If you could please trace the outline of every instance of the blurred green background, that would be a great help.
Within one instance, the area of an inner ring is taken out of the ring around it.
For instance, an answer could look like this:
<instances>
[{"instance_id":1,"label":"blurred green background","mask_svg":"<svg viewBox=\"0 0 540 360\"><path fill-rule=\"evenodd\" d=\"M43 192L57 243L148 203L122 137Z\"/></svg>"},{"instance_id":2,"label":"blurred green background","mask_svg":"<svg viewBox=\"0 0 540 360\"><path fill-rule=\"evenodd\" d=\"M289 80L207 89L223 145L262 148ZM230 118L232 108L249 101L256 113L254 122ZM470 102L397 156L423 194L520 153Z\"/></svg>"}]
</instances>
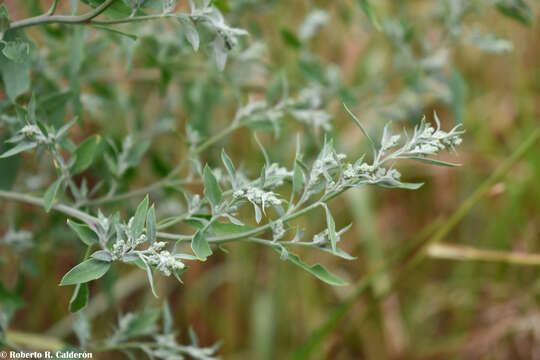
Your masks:
<instances>
[{"instance_id":1,"label":"blurred green background","mask_svg":"<svg viewBox=\"0 0 540 360\"><path fill-rule=\"evenodd\" d=\"M341 104L347 103L372 134L380 134L388 119L398 126L409 126L436 111L446 130L461 122L467 131L457 155L448 153L442 159L463 164L458 168L424 166L410 162L401 167L405 180L426 183L419 191L367 187L347 192L330 203L338 228L353 224L339 244L358 259L349 261L307 249L299 253L308 264L319 262L353 284L347 287L330 287L284 261L268 249L239 242L225 246L229 253L218 252L205 263L195 263L184 276L184 286L172 278L156 278L161 299L153 299L142 271L119 266L101 282L91 284L90 317L94 317L92 332L104 337L119 314L168 300L184 340L191 325L205 345L221 340L224 359L283 359L302 352L302 347L350 296L363 276L422 236L428 236L438 229L520 144L540 125L540 33L537 1L529 1L531 17L522 22L502 14L487 1L372 1L377 29L362 10L363 1L220 0L216 2L230 23L251 32L230 57L225 72L219 72L205 48L194 54L178 26L165 21L122 28L139 36L137 41L97 30L55 26L27 29L39 49L33 62L32 87L49 107L49 116L61 122L78 112L83 114L84 124L71 132L75 143L93 133L106 134L119 141L129 132L138 141L151 140L151 145L138 167L129 170L123 189L135 189L163 177L187 154L186 124L206 138L226 126L247 98L279 98L286 78L290 96L301 96L332 113L333 128L329 130L338 150L357 157L369 148ZM373 278L367 291L354 298L332 330L316 346L308 359L540 359L540 275L538 266L495 261L435 259L435 249L410 270L392 269ZM2 200L0 204L0 229L13 226L32 232L32 247L14 251L3 245L1 280L10 288L19 280L27 306L17 311L10 329L53 336L75 343L67 313L71 289L57 287L60 277L81 259L84 250L65 226L65 216ZM480 249L534 254L540 252L540 145L532 147L502 180L496 182L443 240L445 254L461 245ZM285 117L278 137L269 127L256 129L274 161L292 165L297 132L301 134L306 156L313 156L322 143L322 133ZM52 167L32 155L1 163L0 187L28 191L43 189L53 177ZM219 167L220 149L225 148L233 160L254 177L263 160L249 129L241 129L203 153L201 159ZM181 212L185 205L181 193L175 188L151 192L161 218ZM12 18L21 19L46 8L48 1L6 0ZM310 236L324 229L323 214L315 211L299 221ZM102 211L130 213L142 197L101 205ZM73 72L74 39L83 39L84 60L78 72ZM91 185L102 179L104 166L102 162L84 174ZM76 82L81 90L80 104L66 92ZM187 9L187 2L180 1L178 9ZM61 11L69 11L65 0ZM195 184L190 190L201 191Z\"/></svg>"}]
</instances>

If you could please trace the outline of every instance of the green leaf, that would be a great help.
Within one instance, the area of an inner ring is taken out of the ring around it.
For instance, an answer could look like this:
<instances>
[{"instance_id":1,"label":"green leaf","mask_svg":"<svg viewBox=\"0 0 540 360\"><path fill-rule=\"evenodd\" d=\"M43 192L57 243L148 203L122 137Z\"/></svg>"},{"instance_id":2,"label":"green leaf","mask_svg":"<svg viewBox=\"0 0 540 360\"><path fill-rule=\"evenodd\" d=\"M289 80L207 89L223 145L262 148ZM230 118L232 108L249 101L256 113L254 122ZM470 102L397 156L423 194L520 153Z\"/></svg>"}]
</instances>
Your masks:
<instances>
[{"instance_id":1,"label":"green leaf","mask_svg":"<svg viewBox=\"0 0 540 360\"><path fill-rule=\"evenodd\" d=\"M112 263L100 260L94 259L90 259L83 262L72 268L69 272L65 274L60 283L61 286L72 285L84 283L101 278L109 269Z\"/></svg>"},{"instance_id":2,"label":"green leaf","mask_svg":"<svg viewBox=\"0 0 540 360\"><path fill-rule=\"evenodd\" d=\"M30 122L35 122L39 120L37 120L36 111L36 97L34 92L32 92L30 98L28 105L28 109L27 111ZM42 132L47 138L48 134L48 133L44 124L40 121L39 121L38 125Z\"/></svg>"},{"instance_id":3,"label":"green leaf","mask_svg":"<svg viewBox=\"0 0 540 360\"><path fill-rule=\"evenodd\" d=\"M420 188L424 183L404 183L400 182L393 184L380 182L376 184L376 185L387 188L394 188L412 190L416 190Z\"/></svg>"},{"instance_id":4,"label":"green leaf","mask_svg":"<svg viewBox=\"0 0 540 360\"><path fill-rule=\"evenodd\" d=\"M468 90L467 84L465 80L457 68L454 68L451 76L449 82L450 89L452 94L451 105L453 115L455 124L462 124L463 120L466 98L467 98Z\"/></svg>"},{"instance_id":5,"label":"green leaf","mask_svg":"<svg viewBox=\"0 0 540 360\"><path fill-rule=\"evenodd\" d=\"M98 236L88 225L79 223L73 221L68 219L67 221L68 225L78 236L80 240L84 243L89 246L98 243Z\"/></svg>"},{"instance_id":6,"label":"green leaf","mask_svg":"<svg viewBox=\"0 0 540 360\"><path fill-rule=\"evenodd\" d=\"M0 169L2 169L2 176L0 176L0 190L10 190L15 182L21 163L21 158L18 154L5 159L0 157ZM0 154L8 147L5 140L9 138L9 134L4 134L4 136L0 136Z\"/></svg>"},{"instance_id":7,"label":"green leaf","mask_svg":"<svg viewBox=\"0 0 540 360\"><path fill-rule=\"evenodd\" d=\"M21 142L12 148L8 150L1 155L0 154L0 158L6 158L36 147L37 143L33 142L27 143L29 142Z\"/></svg>"},{"instance_id":8,"label":"green leaf","mask_svg":"<svg viewBox=\"0 0 540 360\"><path fill-rule=\"evenodd\" d=\"M0 40L4 39L3 38L4 33L10 28L10 21L7 9L3 4L0 8Z\"/></svg>"},{"instance_id":9,"label":"green leaf","mask_svg":"<svg viewBox=\"0 0 540 360\"><path fill-rule=\"evenodd\" d=\"M379 22L377 17L373 11L369 0L358 0L358 2L365 14L376 29L380 31L381 30L381 26Z\"/></svg>"},{"instance_id":10,"label":"green leaf","mask_svg":"<svg viewBox=\"0 0 540 360\"><path fill-rule=\"evenodd\" d=\"M85 46L87 35L87 29L83 26L75 26L73 29L71 43L70 72L70 90L72 94L72 101L75 114L79 121L82 123L83 119L83 106L81 100L80 78L79 73L85 58ZM76 13L76 7L75 9L72 4L72 10Z\"/></svg>"},{"instance_id":11,"label":"green leaf","mask_svg":"<svg viewBox=\"0 0 540 360\"><path fill-rule=\"evenodd\" d=\"M178 281L182 284L183 284L181 277L182 274L187 271L188 267L186 265L184 268L175 270L173 273L173 274Z\"/></svg>"},{"instance_id":12,"label":"green leaf","mask_svg":"<svg viewBox=\"0 0 540 360\"><path fill-rule=\"evenodd\" d=\"M46 212L49 212L53 205L59 188L63 180L62 178L59 178L51 185L49 187L46 191L43 198L44 204L44 205Z\"/></svg>"},{"instance_id":13,"label":"green leaf","mask_svg":"<svg viewBox=\"0 0 540 360\"><path fill-rule=\"evenodd\" d=\"M331 285L342 286L347 285L347 283L335 275L329 272L323 265L317 264L310 266L301 261L299 257L295 253L287 252L286 260L292 263L313 275L314 276L324 282ZM282 253L280 246L275 245L270 246L279 253Z\"/></svg>"},{"instance_id":14,"label":"green leaf","mask_svg":"<svg viewBox=\"0 0 540 360\"><path fill-rule=\"evenodd\" d=\"M147 234L146 232L147 238L147 239L151 245L156 239L157 229L157 224L154 205L152 205L148 211L147 215L146 224Z\"/></svg>"},{"instance_id":15,"label":"green leaf","mask_svg":"<svg viewBox=\"0 0 540 360\"><path fill-rule=\"evenodd\" d=\"M6 58L16 63L23 63L30 54L30 47L28 43L20 40L10 41L5 44L2 52Z\"/></svg>"},{"instance_id":16,"label":"green leaf","mask_svg":"<svg viewBox=\"0 0 540 360\"><path fill-rule=\"evenodd\" d=\"M146 264L146 270L148 279L150 284L151 290L153 295L157 298L158 296L156 292L155 286L154 282L153 271L150 265Z\"/></svg>"},{"instance_id":17,"label":"green leaf","mask_svg":"<svg viewBox=\"0 0 540 360\"><path fill-rule=\"evenodd\" d=\"M265 161L265 166L268 167L271 165L270 159L268 154L264 146L258 137L256 133L254 134L254 138L262 153Z\"/></svg>"},{"instance_id":18,"label":"green leaf","mask_svg":"<svg viewBox=\"0 0 540 360\"><path fill-rule=\"evenodd\" d=\"M106 26L98 25L94 25L91 27L98 29L106 31L111 33L117 35L123 36L129 38L134 41L138 39L137 35L118 30L118 29Z\"/></svg>"},{"instance_id":19,"label":"green leaf","mask_svg":"<svg viewBox=\"0 0 540 360\"><path fill-rule=\"evenodd\" d=\"M206 163L203 173L204 194L213 206L217 206L221 201L222 195L222 191L210 167Z\"/></svg>"},{"instance_id":20,"label":"green leaf","mask_svg":"<svg viewBox=\"0 0 540 360\"><path fill-rule=\"evenodd\" d=\"M126 163L133 167L134 166L138 165L144 155L150 146L150 141L146 140L142 140L144 141L137 141L135 145L134 145L130 148L126 157Z\"/></svg>"},{"instance_id":21,"label":"green leaf","mask_svg":"<svg viewBox=\"0 0 540 360\"><path fill-rule=\"evenodd\" d=\"M531 8L526 1L522 0L498 0L495 4L497 10L501 13L525 25L531 25L533 21L533 13Z\"/></svg>"},{"instance_id":22,"label":"green leaf","mask_svg":"<svg viewBox=\"0 0 540 360\"><path fill-rule=\"evenodd\" d=\"M140 313L137 313L133 319L129 324L128 328L126 329L125 334L128 337L132 337L144 335L154 331L156 323L159 318L160 314L160 310L157 308L149 308Z\"/></svg>"},{"instance_id":23,"label":"green leaf","mask_svg":"<svg viewBox=\"0 0 540 360\"><path fill-rule=\"evenodd\" d=\"M336 252L337 236L335 222L330 211L326 205L324 205L324 206L326 217L327 226L332 249L332 251Z\"/></svg>"},{"instance_id":24,"label":"green leaf","mask_svg":"<svg viewBox=\"0 0 540 360\"><path fill-rule=\"evenodd\" d=\"M74 313L79 311L85 307L87 303L89 295L89 289L86 283L77 284L75 288L72 296L70 300L69 305L70 312Z\"/></svg>"},{"instance_id":25,"label":"green leaf","mask_svg":"<svg viewBox=\"0 0 540 360\"><path fill-rule=\"evenodd\" d=\"M38 105L39 109L42 114L42 117L47 119L49 123L59 129L64 123L65 119L66 107L68 103L69 103L73 96L72 92L68 90L69 91L60 91L50 92L40 98Z\"/></svg>"},{"instance_id":26,"label":"green leaf","mask_svg":"<svg viewBox=\"0 0 540 360\"><path fill-rule=\"evenodd\" d=\"M230 176L233 187L234 189L236 186L236 171L234 165L232 161L225 151L225 149L222 149L222 151L221 155L222 161L226 168L229 175Z\"/></svg>"},{"instance_id":27,"label":"green leaf","mask_svg":"<svg viewBox=\"0 0 540 360\"><path fill-rule=\"evenodd\" d=\"M13 61L9 59L2 53L0 55L0 72L4 83L4 87L9 99L14 102L18 96L29 90L30 86L30 75L31 65L30 56L25 57L23 61L19 63ZM31 52L34 46L32 42L27 39L22 30L12 30L3 35L6 42L15 41L23 41L27 43Z\"/></svg>"},{"instance_id":28,"label":"green leaf","mask_svg":"<svg viewBox=\"0 0 540 360\"><path fill-rule=\"evenodd\" d=\"M359 120L351 111L347 106L346 104L343 104L345 108L348 113L352 118L363 134L368 140L369 141L374 153L376 153L376 144L373 139L372 139L364 128L361 124Z\"/></svg>"},{"instance_id":29,"label":"green leaf","mask_svg":"<svg viewBox=\"0 0 540 360\"><path fill-rule=\"evenodd\" d=\"M461 166L461 164L453 163L451 163L435 159L424 157L411 157L410 159L417 161L435 165L453 167L457 167Z\"/></svg>"},{"instance_id":30,"label":"green leaf","mask_svg":"<svg viewBox=\"0 0 540 360\"><path fill-rule=\"evenodd\" d=\"M216 36L215 40L212 43L213 50L216 64L219 71L223 71L226 65L227 59L227 54L225 46L225 41L222 36Z\"/></svg>"},{"instance_id":31,"label":"green leaf","mask_svg":"<svg viewBox=\"0 0 540 360\"><path fill-rule=\"evenodd\" d=\"M301 48L302 44L302 43L295 34L288 30L284 28L282 28L280 32L284 43L288 45L293 48L297 48L295 49Z\"/></svg>"},{"instance_id":32,"label":"green leaf","mask_svg":"<svg viewBox=\"0 0 540 360\"><path fill-rule=\"evenodd\" d=\"M213 232L217 235L228 235L241 233L249 231L254 229L255 227L248 225L239 225L232 223L227 223L215 222L210 226Z\"/></svg>"},{"instance_id":33,"label":"green leaf","mask_svg":"<svg viewBox=\"0 0 540 360\"><path fill-rule=\"evenodd\" d=\"M144 199L140 203L137 208L131 225L131 230L130 228L131 233L134 238L138 238L142 233L144 229L145 219L146 221L148 209L149 198L147 194Z\"/></svg>"},{"instance_id":34,"label":"green leaf","mask_svg":"<svg viewBox=\"0 0 540 360\"><path fill-rule=\"evenodd\" d=\"M198 32L192 20L186 16L178 16L178 21L182 24L184 32L184 34L186 38L193 48L194 51L198 51L200 44L200 40Z\"/></svg>"},{"instance_id":35,"label":"green leaf","mask_svg":"<svg viewBox=\"0 0 540 360\"><path fill-rule=\"evenodd\" d=\"M173 330L174 322L170 307L167 300L166 299L163 303L162 308L163 328L163 332L164 334L168 334L172 332Z\"/></svg>"},{"instance_id":36,"label":"green leaf","mask_svg":"<svg viewBox=\"0 0 540 360\"><path fill-rule=\"evenodd\" d=\"M81 143L77 148L74 155L76 156L75 161L72 168L72 173L76 174L80 173L88 168L92 163L97 152L101 139L100 135L95 135L88 138Z\"/></svg>"},{"instance_id":37,"label":"green leaf","mask_svg":"<svg viewBox=\"0 0 540 360\"><path fill-rule=\"evenodd\" d=\"M293 169L293 179L292 177L293 185L293 193L297 193L302 189L304 180L303 173L301 167L296 160Z\"/></svg>"},{"instance_id":38,"label":"green leaf","mask_svg":"<svg viewBox=\"0 0 540 360\"><path fill-rule=\"evenodd\" d=\"M191 243L191 247L195 255L202 261L206 261L207 257L211 255L212 251L203 233L199 229L194 235Z\"/></svg>"}]
</instances>

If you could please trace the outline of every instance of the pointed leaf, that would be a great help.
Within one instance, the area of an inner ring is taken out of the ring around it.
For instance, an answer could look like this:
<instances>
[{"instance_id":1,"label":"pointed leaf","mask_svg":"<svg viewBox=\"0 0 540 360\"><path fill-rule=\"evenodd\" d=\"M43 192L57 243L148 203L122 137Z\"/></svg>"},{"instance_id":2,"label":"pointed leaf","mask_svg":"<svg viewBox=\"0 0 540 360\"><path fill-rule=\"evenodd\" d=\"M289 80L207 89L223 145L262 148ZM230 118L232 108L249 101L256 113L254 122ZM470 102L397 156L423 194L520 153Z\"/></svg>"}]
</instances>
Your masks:
<instances>
[{"instance_id":1,"label":"pointed leaf","mask_svg":"<svg viewBox=\"0 0 540 360\"><path fill-rule=\"evenodd\" d=\"M347 106L348 105L343 104L345 108L348 113L352 118L363 134L368 140L369 141L374 153L376 153L376 145L374 141L369 135L362 125L361 124L359 120L351 111Z\"/></svg>"},{"instance_id":2,"label":"pointed leaf","mask_svg":"<svg viewBox=\"0 0 540 360\"><path fill-rule=\"evenodd\" d=\"M147 217L148 208L149 202L149 198L147 194L144 199L140 202L138 206L135 214L132 221L130 230L133 237L138 238L142 233L144 229L145 221Z\"/></svg>"},{"instance_id":3,"label":"pointed leaf","mask_svg":"<svg viewBox=\"0 0 540 360\"><path fill-rule=\"evenodd\" d=\"M335 275L329 272L323 265L317 264L310 266L301 261L299 257L295 254L287 251L286 260L294 264L299 267L308 272L322 281L326 283L331 285L342 286L347 285L347 283ZM282 249L278 246L272 246L278 253L282 254Z\"/></svg>"},{"instance_id":4,"label":"pointed leaf","mask_svg":"<svg viewBox=\"0 0 540 360\"><path fill-rule=\"evenodd\" d=\"M99 25L92 25L93 28L101 29L102 30L115 34L126 37L134 41L138 40L138 36L134 34L128 33L111 27Z\"/></svg>"},{"instance_id":5,"label":"pointed leaf","mask_svg":"<svg viewBox=\"0 0 540 360\"><path fill-rule=\"evenodd\" d=\"M172 332L174 324L173 317L167 300L166 299L163 303L162 308L163 328L163 330L164 334L168 334Z\"/></svg>"},{"instance_id":6,"label":"pointed leaf","mask_svg":"<svg viewBox=\"0 0 540 360\"><path fill-rule=\"evenodd\" d=\"M202 261L206 261L207 257L211 255L212 251L203 233L199 229L194 235L191 244L192 249L195 255Z\"/></svg>"},{"instance_id":7,"label":"pointed leaf","mask_svg":"<svg viewBox=\"0 0 540 360\"><path fill-rule=\"evenodd\" d=\"M227 59L227 53L225 48L225 44L224 40L222 36L217 36L213 42L212 42L214 53L216 64L219 70L223 71L226 65Z\"/></svg>"},{"instance_id":8,"label":"pointed leaf","mask_svg":"<svg viewBox=\"0 0 540 360\"><path fill-rule=\"evenodd\" d=\"M198 32L191 19L182 19L181 22L184 28L186 38L193 48L194 51L198 51L200 42L200 40Z\"/></svg>"},{"instance_id":9,"label":"pointed leaf","mask_svg":"<svg viewBox=\"0 0 540 360\"><path fill-rule=\"evenodd\" d=\"M72 168L72 173L76 174L80 173L85 170L91 165L93 161L99 145L101 138L99 135L95 135L88 138L79 145L75 151L75 161Z\"/></svg>"},{"instance_id":10,"label":"pointed leaf","mask_svg":"<svg viewBox=\"0 0 540 360\"><path fill-rule=\"evenodd\" d=\"M2 40L3 36L3 35L10 27L10 21L7 9L3 4L0 8L0 40Z\"/></svg>"},{"instance_id":11,"label":"pointed leaf","mask_svg":"<svg viewBox=\"0 0 540 360\"><path fill-rule=\"evenodd\" d=\"M297 161L296 160L293 169L293 179L292 177L293 185L293 193L297 193L302 189L304 180L303 173L301 168Z\"/></svg>"},{"instance_id":12,"label":"pointed leaf","mask_svg":"<svg viewBox=\"0 0 540 360\"><path fill-rule=\"evenodd\" d=\"M53 204L56 197L56 195L61 184L63 179L59 178L51 185L49 187L46 191L43 198L44 204L44 205L46 212L49 212L52 207Z\"/></svg>"},{"instance_id":13,"label":"pointed leaf","mask_svg":"<svg viewBox=\"0 0 540 360\"><path fill-rule=\"evenodd\" d=\"M18 144L12 148L8 150L1 155L0 154L0 158L6 158L31 149L35 148L38 144L34 142L29 143L27 142L23 142Z\"/></svg>"},{"instance_id":14,"label":"pointed leaf","mask_svg":"<svg viewBox=\"0 0 540 360\"><path fill-rule=\"evenodd\" d=\"M520 22L525 25L531 25L534 19L534 15L531 8L525 0L497 0L495 3L497 10L503 14L515 20Z\"/></svg>"},{"instance_id":15,"label":"pointed leaf","mask_svg":"<svg viewBox=\"0 0 540 360\"><path fill-rule=\"evenodd\" d=\"M89 259L79 264L73 268L67 273L65 274L60 283L61 286L72 285L89 282L89 281L99 279L109 270L111 263L100 260L94 259Z\"/></svg>"},{"instance_id":16,"label":"pointed leaf","mask_svg":"<svg viewBox=\"0 0 540 360\"><path fill-rule=\"evenodd\" d=\"M77 284L75 288L72 296L70 300L69 305L70 312L74 313L79 311L85 307L87 303L89 295L89 289L87 283L83 283L81 284Z\"/></svg>"},{"instance_id":17,"label":"pointed leaf","mask_svg":"<svg viewBox=\"0 0 540 360\"><path fill-rule=\"evenodd\" d=\"M461 164L453 163L451 163L435 159L424 157L411 157L411 159L421 162L442 166L454 167L458 167L462 165Z\"/></svg>"},{"instance_id":18,"label":"pointed leaf","mask_svg":"<svg viewBox=\"0 0 540 360\"><path fill-rule=\"evenodd\" d=\"M154 205L152 205L148 211L147 215L146 224L147 234L147 239L151 245L156 239L157 229L157 225L155 211Z\"/></svg>"},{"instance_id":19,"label":"pointed leaf","mask_svg":"<svg viewBox=\"0 0 540 360\"><path fill-rule=\"evenodd\" d=\"M326 215L326 220L332 249L334 252L336 251L337 237L335 222L330 211L326 205L324 207Z\"/></svg>"},{"instance_id":20,"label":"pointed leaf","mask_svg":"<svg viewBox=\"0 0 540 360\"><path fill-rule=\"evenodd\" d=\"M378 19L373 11L369 0L358 0L360 6L370 21L378 31L379 30L381 29L381 26L378 20Z\"/></svg>"},{"instance_id":21,"label":"pointed leaf","mask_svg":"<svg viewBox=\"0 0 540 360\"><path fill-rule=\"evenodd\" d=\"M157 298L158 296L155 289L154 279L152 269L150 266L151 265L146 264L146 270L148 279L150 284L151 290L153 295Z\"/></svg>"},{"instance_id":22,"label":"pointed leaf","mask_svg":"<svg viewBox=\"0 0 540 360\"><path fill-rule=\"evenodd\" d=\"M222 191L212 171L208 165L206 165L203 172L204 195L205 195L213 206L218 205L221 201L222 195Z\"/></svg>"},{"instance_id":23,"label":"pointed leaf","mask_svg":"<svg viewBox=\"0 0 540 360\"><path fill-rule=\"evenodd\" d=\"M67 220L68 226L78 235L79 239L87 245L90 246L98 242L98 236L88 225L75 222L71 220Z\"/></svg>"},{"instance_id":24,"label":"pointed leaf","mask_svg":"<svg viewBox=\"0 0 540 360\"><path fill-rule=\"evenodd\" d=\"M225 149L222 149L222 151L221 155L222 161L231 179L231 182L234 189L236 186L236 171L234 165L232 161L225 151Z\"/></svg>"},{"instance_id":25,"label":"pointed leaf","mask_svg":"<svg viewBox=\"0 0 540 360\"><path fill-rule=\"evenodd\" d=\"M387 188L394 188L412 190L416 190L420 188L424 183L402 183L404 182L391 183L393 184L381 182L376 184L376 185Z\"/></svg>"}]
</instances>

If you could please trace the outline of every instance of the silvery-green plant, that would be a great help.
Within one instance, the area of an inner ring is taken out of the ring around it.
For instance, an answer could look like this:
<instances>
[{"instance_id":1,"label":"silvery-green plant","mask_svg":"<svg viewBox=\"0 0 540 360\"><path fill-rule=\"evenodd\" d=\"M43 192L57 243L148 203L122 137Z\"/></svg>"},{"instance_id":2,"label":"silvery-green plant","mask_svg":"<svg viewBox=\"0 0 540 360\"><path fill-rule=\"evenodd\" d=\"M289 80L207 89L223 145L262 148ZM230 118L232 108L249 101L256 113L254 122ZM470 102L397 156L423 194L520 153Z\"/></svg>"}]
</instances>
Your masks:
<instances>
[{"instance_id":1,"label":"silvery-green plant","mask_svg":"<svg viewBox=\"0 0 540 360\"><path fill-rule=\"evenodd\" d=\"M309 42L329 20L329 13L321 9L311 10L295 32L283 32L285 40L298 49L298 64L310 80L292 87L284 72L270 73L272 80L265 97L237 96L238 107L224 128L212 134L187 122L184 131L188 154L157 181L132 190L126 186L130 173L140 165L158 135L177 131L168 114L160 116L150 129L134 129L126 134L95 134L84 139L69 134L80 125L84 125L84 108L98 118L109 110L111 91L99 96L81 91L84 44L90 33L105 31L112 35L129 72L137 52L160 72L165 88L171 80L166 68L202 49L213 59L193 62L201 69L194 82L182 78L182 86L189 88L189 99L203 99L186 106L192 117L208 118L204 112L211 99L203 97L218 83L234 79L235 92L241 93L249 78L265 72L265 44L250 39L246 30L228 25L217 4L209 0L189 2L189 12L176 12L179 5L175 0L125 0L83 1L92 8L79 16L78 1L71 1L72 15L56 15L58 0L53 0L51 8L42 15L16 21L11 19L5 6L0 6L0 71L8 101L1 103L0 124L7 134L1 159L12 159L22 153L36 152L52 165L54 176L44 176L48 186L32 194L0 190L0 197L41 206L48 212L53 209L67 216L67 225L88 249L82 260L62 277L60 286L74 286L69 310L80 314L74 327L82 347L98 351L117 350L141 350L151 358L168 359L189 356L199 359L213 359L218 347L200 348L194 335L189 346L176 343L169 307L163 307L163 330L156 328L159 311L154 309L122 316L114 333L106 340L92 340L83 310L89 299L89 282L102 278L114 266L125 263L139 268L146 273L151 292L157 297L154 276L173 276L182 282L182 276L194 261L204 262L225 244L238 241L250 242L273 249L280 257L330 285L347 285L345 281L319 264L308 265L293 252L295 247L307 247L348 260L355 258L339 247L343 234L351 227L337 228L328 202L349 189L367 185L414 190L420 188L421 183L409 183L399 169L400 161L407 159L440 166L456 166L439 158L441 152L454 150L462 141L463 128L459 123L447 131L442 130L437 114L430 123L424 118L414 122L412 131L393 132L392 123L386 124L377 142L347 106L346 111L368 143L371 152L354 158L342 153L331 134L333 116L326 106L333 100L347 100L361 95L366 89L346 89L337 65L322 66L317 55L309 49ZM379 21L368 0L359 2L367 17L392 46L394 66L404 73L420 73L415 86L398 93L391 104L379 104L370 110L400 122L419 106L425 93L435 94L435 98L450 102L458 119L463 80L458 73L451 84L443 81L451 47L462 41L489 52L504 52L513 49L508 41L464 25L463 20L479 2L437 1L435 15L443 17L444 41L431 45L422 38L417 41L423 45L421 54L415 53L409 29L400 21L389 17ZM33 85L30 74L34 58L43 56L24 32L24 28L45 24L60 24L73 26L69 65L69 93L74 115L69 121L50 109L67 103L65 92L57 91L51 96L33 95L41 90ZM307 140L323 138L314 156L300 144L305 140L297 136L295 157L289 164L274 160L272 152L266 150L255 131L272 131L276 139L283 134L283 127L291 119L304 127ZM265 162L257 169L247 169L224 148L219 151L220 166L201 157L203 153L237 130L249 128ZM163 218L154 193L168 187L181 191L185 201ZM529 9L523 1L494 1L497 10L522 22L529 22ZM2 238L2 244L23 252L31 243L32 233L11 227ZM325 224L323 229L310 238L295 222L297 218L318 210ZM105 205L119 201L142 198L133 214L108 213ZM156 30L148 25L152 20L172 20L181 38L171 30L154 37ZM114 104L123 117L131 118L133 105L121 94L113 96ZM0 329L4 335L14 311L20 304L14 301L0 315ZM107 175L95 183L86 179L85 171L101 165ZM120 27L122 23L143 29L137 36ZM93 52L99 52L109 44L106 40L97 40ZM170 230L178 224L187 224L191 230L182 232ZM145 40L151 44L149 54L140 46ZM201 185L200 191L189 190L189 184ZM235 6L241 7L243 1L234 1ZM172 105L165 113L174 113Z\"/></svg>"}]
</instances>

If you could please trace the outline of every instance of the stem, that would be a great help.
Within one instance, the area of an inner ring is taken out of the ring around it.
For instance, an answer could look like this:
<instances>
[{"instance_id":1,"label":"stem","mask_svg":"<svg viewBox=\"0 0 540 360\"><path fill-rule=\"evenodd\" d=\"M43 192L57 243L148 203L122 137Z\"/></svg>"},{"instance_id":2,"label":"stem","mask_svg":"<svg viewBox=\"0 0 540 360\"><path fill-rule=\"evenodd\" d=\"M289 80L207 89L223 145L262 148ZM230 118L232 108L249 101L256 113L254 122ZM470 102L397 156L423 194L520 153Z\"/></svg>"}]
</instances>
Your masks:
<instances>
[{"instance_id":1,"label":"stem","mask_svg":"<svg viewBox=\"0 0 540 360\"><path fill-rule=\"evenodd\" d=\"M125 18L117 19L113 19L95 20L91 21L92 24L101 25L112 25L130 23L136 22L140 22L152 20L156 20L164 18L177 18L176 14L150 14L152 15L136 16Z\"/></svg>"},{"instance_id":2,"label":"stem","mask_svg":"<svg viewBox=\"0 0 540 360\"><path fill-rule=\"evenodd\" d=\"M58 0L55 1L48 13L41 15L17 21L11 23L9 30L45 24L57 23L64 24L82 24L91 22L91 20L105 11L105 10L117 0L107 0L91 11L85 14L77 16L55 15L57 16L51 15L56 9L56 7Z\"/></svg>"},{"instance_id":3,"label":"stem","mask_svg":"<svg viewBox=\"0 0 540 360\"><path fill-rule=\"evenodd\" d=\"M52 206L52 210L53 209L75 218L79 219L88 224L94 224L99 220L93 216L63 204L56 204ZM42 207L45 205L42 199L30 195L0 190L0 198L22 202Z\"/></svg>"},{"instance_id":4,"label":"stem","mask_svg":"<svg viewBox=\"0 0 540 360\"><path fill-rule=\"evenodd\" d=\"M47 16L48 14L50 16L54 14L57 8L57 7L59 0L53 0L53 3L50 8L48 12L47 11Z\"/></svg>"},{"instance_id":5,"label":"stem","mask_svg":"<svg viewBox=\"0 0 540 360\"><path fill-rule=\"evenodd\" d=\"M481 261L500 262L519 265L531 265L536 266L540 265L540 254L532 254L516 252L502 251L483 249L479 249L471 247L454 244L432 244L427 249L427 255L433 258L472 261Z\"/></svg>"},{"instance_id":6,"label":"stem","mask_svg":"<svg viewBox=\"0 0 540 360\"><path fill-rule=\"evenodd\" d=\"M239 233L219 236L207 237L207 242L214 244L221 244L235 241L246 238L250 238L261 234L270 229L272 225L271 222L251 230ZM285 222L293 220L310 212L320 206L323 200L321 199L298 211L282 217L278 220ZM179 241L180 242L190 242L192 239L192 235L173 234L162 232L158 232L157 235L159 238ZM330 196L323 198L327 201L341 193L342 191L338 193L332 193Z\"/></svg>"}]
</instances>

